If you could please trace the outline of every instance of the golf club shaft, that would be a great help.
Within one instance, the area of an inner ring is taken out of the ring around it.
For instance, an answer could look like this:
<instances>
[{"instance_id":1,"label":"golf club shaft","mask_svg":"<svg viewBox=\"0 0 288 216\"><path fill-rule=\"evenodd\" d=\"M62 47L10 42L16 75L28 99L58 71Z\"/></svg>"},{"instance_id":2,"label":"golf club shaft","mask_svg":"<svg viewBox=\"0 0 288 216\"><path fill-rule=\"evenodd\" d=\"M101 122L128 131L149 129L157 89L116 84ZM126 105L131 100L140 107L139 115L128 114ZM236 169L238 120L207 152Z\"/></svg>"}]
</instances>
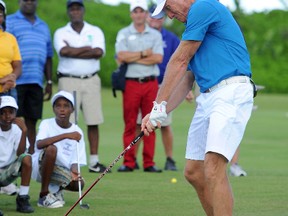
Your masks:
<instances>
[{"instance_id":1,"label":"golf club shaft","mask_svg":"<svg viewBox=\"0 0 288 216\"><path fill-rule=\"evenodd\" d=\"M79 199L82 196L81 191L81 173L79 161L80 161L79 158L79 143L77 140L77 162L78 178L78 187ZM75 125L79 124L78 123L77 112L77 93L74 89L73 93L74 101L75 106L74 104L74 109ZM82 199L80 202L80 207L82 204Z\"/></svg>"},{"instance_id":2,"label":"golf club shaft","mask_svg":"<svg viewBox=\"0 0 288 216\"><path fill-rule=\"evenodd\" d=\"M106 169L92 184L83 194L74 204L66 213L65 216L69 215L69 214L75 207L89 192L101 179L102 178L108 173L111 169L126 153L126 152L130 150L132 146L133 146L141 139L144 134L143 130L129 145L125 148L111 164Z\"/></svg>"}]
</instances>

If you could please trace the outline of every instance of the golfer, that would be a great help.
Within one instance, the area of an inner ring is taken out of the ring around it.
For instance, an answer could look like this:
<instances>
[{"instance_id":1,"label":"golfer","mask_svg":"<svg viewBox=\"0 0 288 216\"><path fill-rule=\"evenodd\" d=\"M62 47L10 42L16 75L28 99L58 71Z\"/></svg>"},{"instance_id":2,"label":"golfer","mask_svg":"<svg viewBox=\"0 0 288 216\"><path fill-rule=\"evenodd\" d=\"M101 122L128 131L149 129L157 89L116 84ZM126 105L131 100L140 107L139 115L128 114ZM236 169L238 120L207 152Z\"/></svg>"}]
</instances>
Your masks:
<instances>
[{"instance_id":1,"label":"golfer","mask_svg":"<svg viewBox=\"0 0 288 216\"><path fill-rule=\"evenodd\" d=\"M251 74L250 59L243 36L239 27L228 9L217 0L158 0L157 7L151 16L159 18L164 11L170 19L175 18L181 22L185 23L185 29L180 44L167 65L164 79L151 112L142 121L142 129L148 136L156 127L160 128L168 113L177 107L191 89L195 79L199 85L201 94L197 99L197 108L189 129L186 153L185 178L195 189L203 208L207 215L220 216L232 215L233 209L233 195L226 171L228 163L233 156L242 139L246 125L250 117L253 105L254 84L251 83Z\"/></svg>"}]
</instances>

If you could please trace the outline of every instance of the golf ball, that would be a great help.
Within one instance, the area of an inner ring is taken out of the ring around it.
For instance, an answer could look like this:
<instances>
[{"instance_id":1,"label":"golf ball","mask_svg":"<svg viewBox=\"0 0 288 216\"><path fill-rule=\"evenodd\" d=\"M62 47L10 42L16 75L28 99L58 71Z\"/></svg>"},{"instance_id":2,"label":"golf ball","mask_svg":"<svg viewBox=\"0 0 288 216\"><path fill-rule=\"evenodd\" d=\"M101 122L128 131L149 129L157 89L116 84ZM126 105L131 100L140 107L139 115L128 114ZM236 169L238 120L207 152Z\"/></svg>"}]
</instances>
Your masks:
<instances>
[{"instance_id":1,"label":"golf ball","mask_svg":"<svg viewBox=\"0 0 288 216\"><path fill-rule=\"evenodd\" d=\"M172 178L171 181L171 183L177 183L177 179L176 178Z\"/></svg>"}]
</instances>

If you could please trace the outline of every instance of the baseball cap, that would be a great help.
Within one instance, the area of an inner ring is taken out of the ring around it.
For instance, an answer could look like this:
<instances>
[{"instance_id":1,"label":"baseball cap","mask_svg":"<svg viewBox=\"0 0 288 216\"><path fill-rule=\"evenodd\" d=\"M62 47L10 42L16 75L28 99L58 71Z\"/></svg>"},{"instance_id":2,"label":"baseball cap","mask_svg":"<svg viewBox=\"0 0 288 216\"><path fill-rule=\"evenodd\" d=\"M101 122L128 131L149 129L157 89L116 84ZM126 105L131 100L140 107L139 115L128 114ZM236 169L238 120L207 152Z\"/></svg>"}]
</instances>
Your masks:
<instances>
[{"instance_id":1,"label":"baseball cap","mask_svg":"<svg viewBox=\"0 0 288 216\"><path fill-rule=\"evenodd\" d=\"M4 8L4 12L6 15L6 6L4 2L5 1L0 0L0 5Z\"/></svg>"},{"instance_id":2,"label":"baseball cap","mask_svg":"<svg viewBox=\"0 0 288 216\"><path fill-rule=\"evenodd\" d=\"M66 91L62 90L60 91L53 96L51 100L52 106L53 106L56 100L62 97L63 98L64 98L71 102L74 108L74 99L71 93L70 93Z\"/></svg>"},{"instance_id":3,"label":"baseball cap","mask_svg":"<svg viewBox=\"0 0 288 216\"><path fill-rule=\"evenodd\" d=\"M81 5L83 8L84 6L83 0L68 0L67 3L67 8L68 8L73 4L75 3Z\"/></svg>"},{"instance_id":4,"label":"baseball cap","mask_svg":"<svg viewBox=\"0 0 288 216\"><path fill-rule=\"evenodd\" d=\"M166 0L157 0L157 6L153 13L151 17L158 19L162 18L163 16L164 11L163 10L164 6L166 2Z\"/></svg>"},{"instance_id":5,"label":"baseball cap","mask_svg":"<svg viewBox=\"0 0 288 216\"><path fill-rule=\"evenodd\" d=\"M152 17L152 15L155 10L157 6L158 5L154 4L150 6L148 11L149 11L150 16L153 18L155 17ZM165 12L163 11L161 11L159 15L158 15L156 19L160 19L164 17L165 16Z\"/></svg>"},{"instance_id":6,"label":"baseball cap","mask_svg":"<svg viewBox=\"0 0 288 216\"><path fill-rule=\"evenodd\" d=\"M131 0L130 8L130 12L132 12L135 8L139 7L146 11L148 10L148 8L147 1L145 0Z\"/></svg>"},{"instance_id":7,"label":"baseball cap","mask_svg":"<svg viewBox=\"0 0 288 216\"><path fill-rule=\"evenodd\" d=\"M1 96L0 109L4 108L5 107L12 107L16 109L18 109L18 106L15 99L13 97L9 96Z\"/></svg>"}]
</instances>

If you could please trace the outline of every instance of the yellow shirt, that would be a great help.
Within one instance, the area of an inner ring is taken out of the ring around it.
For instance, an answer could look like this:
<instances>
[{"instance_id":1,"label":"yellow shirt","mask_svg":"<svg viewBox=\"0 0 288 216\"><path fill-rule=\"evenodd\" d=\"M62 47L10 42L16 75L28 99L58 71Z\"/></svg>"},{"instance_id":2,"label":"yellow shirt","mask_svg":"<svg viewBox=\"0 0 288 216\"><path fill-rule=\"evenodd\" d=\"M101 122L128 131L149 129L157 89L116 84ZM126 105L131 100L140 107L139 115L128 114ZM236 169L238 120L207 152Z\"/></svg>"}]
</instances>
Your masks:
<instances>
[{"instance_id":1,"label":"yellow shirt","mask_svg":"<svg viewBox=\"0 0 288 216\"><path fill-rule=\"evenodd\" d=\"M15 61L21 61L21 57L20 52L16 38L11 34L7 32L3 32L1 28L0 31L0 78L2 78L9 74L13 72L12 62ZM0 92L2 92L2 87L0 84Z\"/></svg>"}]
</instances>

